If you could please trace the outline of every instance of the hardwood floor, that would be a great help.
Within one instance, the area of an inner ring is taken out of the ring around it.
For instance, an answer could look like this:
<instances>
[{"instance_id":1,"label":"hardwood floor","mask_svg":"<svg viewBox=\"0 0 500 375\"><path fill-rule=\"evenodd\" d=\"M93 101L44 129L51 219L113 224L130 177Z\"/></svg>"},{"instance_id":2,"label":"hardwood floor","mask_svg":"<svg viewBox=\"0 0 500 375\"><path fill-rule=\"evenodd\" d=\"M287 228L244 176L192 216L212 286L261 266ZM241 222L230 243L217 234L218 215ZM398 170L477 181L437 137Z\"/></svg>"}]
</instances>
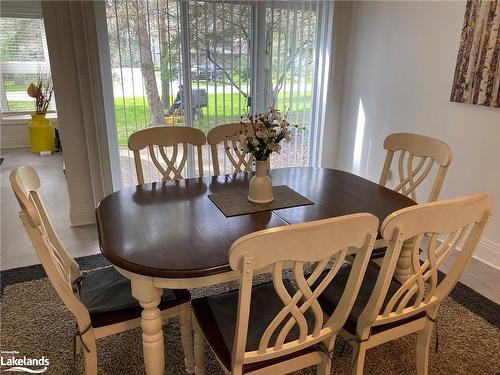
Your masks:
<instances>
[{"instance_id":1,"label":"hardwood floor","mask_svg":"<svg viewBox=\"0 0 500 375\"><path fill-rule=\"evenodd\" d=\"M0 216L1 226L1 243L0 266L2 270L25 266L39 263L38 259L18 215L19 211L18 203L10 187L9 178L11 170L18 166L26 164L30 165L36 169L40 176L42 186L41 195L54 226L62 241L74 257L77 257L99 253L96 228L92 225L77 227L71 227L69 217L69 199L65 177L62 168L64 158L60 154L44 157L31 153L29 148L18 148L14 149L0 149L0 156L5 159L0 167L1 181L1 212Z\"/></svg>"}]
</instances>

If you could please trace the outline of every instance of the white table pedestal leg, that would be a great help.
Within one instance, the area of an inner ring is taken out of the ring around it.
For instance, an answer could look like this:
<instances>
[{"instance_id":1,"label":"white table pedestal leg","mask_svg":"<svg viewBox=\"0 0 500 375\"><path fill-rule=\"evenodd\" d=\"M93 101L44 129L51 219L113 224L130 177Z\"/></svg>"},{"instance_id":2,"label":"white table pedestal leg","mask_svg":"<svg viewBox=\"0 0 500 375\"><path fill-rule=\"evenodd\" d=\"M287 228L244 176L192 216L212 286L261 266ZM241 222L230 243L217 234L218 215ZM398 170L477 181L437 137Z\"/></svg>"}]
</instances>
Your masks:
<instances>
[{"instance_id":1,"label":"white table pedestal leg","mask_svg":"<svg viewBox=\"0 0 500 375\"><path fill-rule=\"evenodd\" d=\"M404 242L402 246L398 261L396 266L394 276L399 282L404 283L412 274L411 263L412 265L413 247L413 240L411 239Z\"/></svg>"},{"instance_id":2,"label":"white table pedestal leg","mask_svg":"<svg viewBox=\"0 0 500 375\"><path fill-rule=\"evenodd\" d=\"M154 286L151 278L142 276L138 276L131 279L132 289L132 294L139 302L143 309L141 317L141 321L144 359L146 373L149 375L163 375L165 364L164 341L162 327L162 317L158 308L163 290Z\"/></svg>"}]
</instances>

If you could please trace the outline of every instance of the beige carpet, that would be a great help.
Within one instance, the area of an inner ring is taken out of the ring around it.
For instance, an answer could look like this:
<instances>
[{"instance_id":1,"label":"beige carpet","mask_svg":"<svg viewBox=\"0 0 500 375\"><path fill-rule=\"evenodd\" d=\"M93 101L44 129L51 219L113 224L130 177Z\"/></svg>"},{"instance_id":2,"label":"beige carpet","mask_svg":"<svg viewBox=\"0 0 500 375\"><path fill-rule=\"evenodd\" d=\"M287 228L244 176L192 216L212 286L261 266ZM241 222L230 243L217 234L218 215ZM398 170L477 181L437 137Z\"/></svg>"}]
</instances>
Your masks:
<instances>
[{"instance_id":1,"label":"beige carpet","mask_svg":"<svg viewBox=\"0 0 500 375\"><path fill-rule=\"evenodd\" d=\"M73 367L72 356L72 339L75 324L71 315L62 304L47 279L42 279L14 284L6 287L1 302L1 350L15 350L28 357L48 356L50 363L47 374L83 374L83 364L80 356ZM430 374L496 374L500 372L500 330L449 297L441 308L439 316L440 347L437 354L432 350L430 358ZM144 374L140 330L136 330L106 338L98 341L98 365L100 374ZM365 374L415 374L415 335L406 337L369 350L365 367ZM166 374L180 374L184 373L178 321L174 318L164 326L166 349ZM349 374L350 348L341 355L337 353L332 372L336 374ZM222 370L207 347L205 367L207 374L221 374ZM194 296L209 293L219 292L228 288L228 285L193 291ZM301 372L301 374L314 374L315 370L311 368ZM337 347L342 346L342 341L338 338Z\"/></svg>"}]
</instances>

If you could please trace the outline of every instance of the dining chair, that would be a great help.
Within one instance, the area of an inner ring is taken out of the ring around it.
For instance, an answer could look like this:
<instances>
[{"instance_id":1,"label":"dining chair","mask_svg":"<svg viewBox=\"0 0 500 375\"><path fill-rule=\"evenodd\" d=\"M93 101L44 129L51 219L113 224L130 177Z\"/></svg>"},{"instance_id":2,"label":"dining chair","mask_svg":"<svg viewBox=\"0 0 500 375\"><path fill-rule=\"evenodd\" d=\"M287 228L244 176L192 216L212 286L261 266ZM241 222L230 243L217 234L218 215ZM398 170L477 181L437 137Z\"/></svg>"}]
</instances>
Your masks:
<instances>
[{"instance_id":1,"label":"dining chair","mask_svg":"<svg viewBox=\"0 0 500 375\"><path fill-rule=\"evenodd\" d=\"M385 162L379 182L380 185L386 186L390 175L393 158L395 153L399 152L397 167L399 183L394 190L404 195L409 196L416 201L417 199L416 188L430 175L435 163L438 166L429 196L427 201L434 201L438 199L448 168L452 160L452 149L443 141L430 137L416 134L402 133L397 133L387 136L384 142L384 148L387 152Z\"/></svg>"},{"instance_id":2,"label":"dining chair","mask_svg":"<svg viewBox=\"0 0 500 375\"><path fill-rule=\"evenodd\" d=\"M182 173L187 161L189 149L188 145L196 146L197 150L198 168L198 173L199 177L203 177L203 167L202 146L206 144L206 135L199 129L181 126L156 126L143 129L131 134L128 140L128 147L133 152L138 184L144 184L144 177L140 151L147 147L150 159L162 176L162 181L184 179ZM181 144L182 157L177 161ZM167 148L172 146L172 154L168 155ZM162 163L158 158L161 156Z\"/></svg>"},{"instance_id":3,"label":"dining chair","mask_svg":"<svg viewBox=\"0 0 500 375\"><path fill-rule=\"evenodd\" d=\"M142 309L138 302L132 297L130 281L119 273L112 266L82 273L77 263L63 246L55 231L39 195L40 179L35 170L29 166L21 166L11 172L10 183L21 208L20 216L39 259L51 283L66 307L75 317L77 326L74 341L75 355L83 349L86 375L97 374L97 361L96 340L104 337L140 327ZM187 370L192 374L194 365L191 328L190 295L187 290L165 290L161 298L159 309L164 320L174 316L179 316L181 327L181 336Z\"/></svg>"},{"instance_id":4,"label":"dining chair","mask_svg":"<svg viewBox=\"0 0 500 375\"><path fill-rule=\"evenodd\" d=\"M329 374L331 366L329 355L324 354L333 349L336 335L348 316L358 291L377 235L378 219L370 214L363 213L258 231L242 237L233 243L229 252L229 262L231 269L240 273L240 289L222 294L195 299L192 303L195 338L195 374L203 374L204 336L221 364L225 372L237 375L244 373L259 374L287 373L317 364L319 374ZM346 292L342 295L339 307L333 311L325 322L317 298L335 275L345 260L348 251L355 254L352 271L348 278ZM254 277L261 272L270 272L273 281L253 286ZM313 288L314 283L330 263L330 268L321 282ZM307 278L303 275L308 265L313 271Z\"/></svg>"},{"instance_id":5,"label":"dining chair","mask_svg":"<svg viewBox=\"0 0 500 375\"><path fill-rule=\"evenodd\" d=\"M239 123L229 123L215 127L208 132L207 137L208 144L210 145L214 175L220 175L219 153L218 152L219 145L222 144L223 150L222 158L227 158L233 168L233 173L247 172L251 172L254 159L251 153L245 154L241 149L239 143L243 125Z\"/></svg>"},{"instance_id":6,"label":"dining chair","mask_svg":"<svg viewBox=\"0 0 500 375\"><path fill-rule=\"evenodd\" d=\"M399 210L387 217L381 227L381 236L390 242L380 267L372 261L368 265L361 288L353 308L340 334L353 347L352 374L363 374L366 350L411 333L417 333L417 354L416 359L417 375L427 374L429 349L433 327L441 303L448 295L458 281L467 263L476 248L491 213L493 201L490 194L479 194L470 196L418 205ZM346 284L346 275L354 265L346 262L318 300L327 316L341 303L340 299ZM405 246L411 247L412 255L409 260L412 274L404 280L394 277L400 253ZM442 279L437 269L445 263L450 266L448 273ZM418 255L421 248L425 249L423 258Z\"/></svg>"}]
</instances>

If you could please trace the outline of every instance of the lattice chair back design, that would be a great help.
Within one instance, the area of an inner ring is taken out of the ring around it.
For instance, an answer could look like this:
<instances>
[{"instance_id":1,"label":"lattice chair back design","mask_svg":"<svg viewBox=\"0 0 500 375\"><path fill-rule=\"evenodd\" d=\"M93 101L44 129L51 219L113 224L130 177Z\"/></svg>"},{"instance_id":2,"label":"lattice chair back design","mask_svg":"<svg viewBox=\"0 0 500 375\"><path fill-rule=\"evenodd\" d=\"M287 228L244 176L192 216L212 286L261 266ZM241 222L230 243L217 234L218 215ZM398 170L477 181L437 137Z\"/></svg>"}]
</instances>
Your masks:
<instances>
[{"instance_id":1,"label":"lattice chair back design","mask_svg":"<svg viewBox=\"0 0 500 375\"><path fill-rule=\"evenodd\" d=\"M20 216L39 259L52 285L68 310L74 315L77 325L75 337L75 348L78 354L83 348L86 375L97 374L96 339L139 327L141 322L140 316L142 310L139 304L131 295L130 281L118 273L113 266L85 273L81 272L77 263L63 246L50 221L39 194L40 180L35 170L29 166L22 166L13 170L10 176L10 183L21 208ZM178 314L180 316L182 341L186 357L186 366L192 371L194 366L190 328L190 296L187 290L172 291L168 290L163 294L160 307L163 320Z\"/></svg>"},{"instance_id":2,"label":"lattice chair back design","mask_svg":"<svg viewBox=\"0 0 500 375\"><path fill-rule=\"evenodd\" d=\"M405 133L396 133L388 136L384 142L384 149L387 149L387 153L379 184L385 187L388 181L394 154L399 152L397 167L399 182L394 190L412 198L413 200L417 201L417 187L430 175L434 165L437 165L437 172L427 201L434 201L438 199L448 168L452 160L452 149L444 142L434 138L421 135Z\"/></svg>"},{"instance_id":3,"label":"lattice chair back design","mask_svg":"<svg viewBox=\"0 0 500 375\"><path fill-rule=\"evenodd\" d=\"M240 146L240 136L242 133L242 127L246 126L239 123L228 123L216 127L210 130L207 135L207 141L210 146L214 175L220 175L220 162L219 157L222 156L222 160L227 159L232 167L234 173L247 172L251 172L254 159L251 153L245 155ZM223 148L223 154L219 156L218 147L222 144Z\"/></svg>"},{"instance_id":4,"label":"lattice chair back design","mask_svg":"<svg viewBox=\"0 0 500 375\"><path fill-rule=\"evenodd\" d=\"M366 350L386 342L417 331L417 374L428 374L428 356L433 324L436 320L438 309L443 299L447 297L459 279L467 263L476 249L491 213L493 202L492 196L488 194L478 194L470 196L418 205L399 210L387 217L381 228L382 237L389 242L385 256L380 267L370 262L359 296L351 313L341 334L354 346L353 363L353 374L362 374ZM319 299L326 313L336 305L341 284L335 278ZM401 251L405 247L411 247L410 276L402 280L393 277ZM447 275L440 280L437 269L446 262L450 266ZM455 253L456 259L450 258Z\"/></svg>"},{"instance_id":5,"label":"lattice chair back design","mask_svg":"<svg viewBox=\"0 0 500 375\"><path fill-rule=\"evenodd\" d=\"M144 176L140 150L147 148L149 157L147 156L161 174L161 180L163 181L183 179L183 171L186 165L188 158L189 149L188 145L192 145L196 147L197 151L198 171L198 176L203 178L203 167L202 146L206 144L206 136L201 130L194 128L179 126L158 126L140 130L130 135L128 142L128 147L133 152L138 184L144 184ZM183 155L178 159L180 153Z\"/></svg>"},{"instance_id":6,"label":"lattice chair back design","mask_svg":"<svg viewBox=\"0 0 500 375\"><path fill-rule=\"evenodd\" d=\"M232 269L240 272L240 290L194 300L192 304L195 318L195 368L197 374L203 374L203 347L202 334L206 338L225 370L231 374L254 373L287 373L317 364L319 373L330 374L330 358L323 353L333 349L336 335L345 321L356 297L377 235L378 219L370 214L355 214L346 216L259 231L242 237L233 244L229 253L229 262ZM348 253L356 254L352 270L348 278L346 290L337 309L325 318L317 299L341 267ZM273 281L253 286L254 277L261 272L269 272Z\"/></svg>"}]
</instances>

